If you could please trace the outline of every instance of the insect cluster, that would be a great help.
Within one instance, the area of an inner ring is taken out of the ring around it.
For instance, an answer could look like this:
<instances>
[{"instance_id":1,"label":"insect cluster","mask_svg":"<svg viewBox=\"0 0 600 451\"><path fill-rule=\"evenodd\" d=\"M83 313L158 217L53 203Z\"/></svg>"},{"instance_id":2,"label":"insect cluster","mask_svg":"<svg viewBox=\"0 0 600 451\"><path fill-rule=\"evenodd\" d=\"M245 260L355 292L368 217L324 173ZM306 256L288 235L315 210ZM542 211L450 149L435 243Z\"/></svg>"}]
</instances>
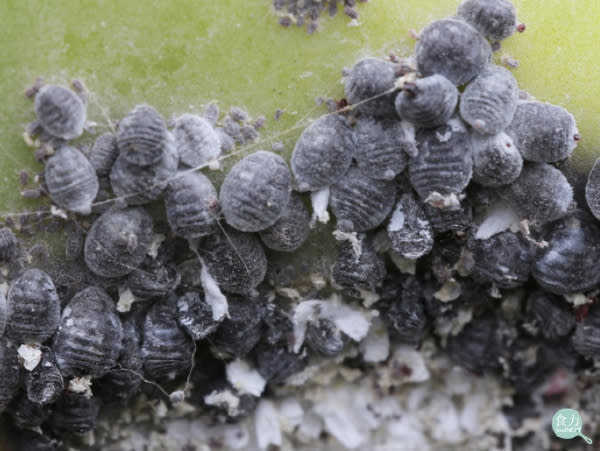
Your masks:
<instances>
[{"instance_id":1,"label":"insect cluster","mask_svg":"<svg viewBox=\"0 0 600 451\"><path fill-rule=\"evenodd\" d=\"M287 27L294 25L301 27L307 24L307 32L310 34L314 33L319 27L318 19L322 12L326 10L330 17L337 14L340 4L343 5L343 13L355 21L359 17L356 7L356 2L366 2L369 0L273 0L273 6L279 17L278 21L280 26Z\"/></svg>"},{"instance_id":2,"label":"insect cluster","mask_svg":"<svg viewBox=\"0 0 600 451\"><path fill-rule=\"evenodd\" d=\"M344 74L347 106L314 120L297 139L289 166L281 156L263 149L246 155L230 169L218 191L202 168L218 168L220 153L257 138L262 121L249 125L247 113L233 107L218 127L219 110L211 103L204 116L185 114L168 123L151 105L137 105L117 125L115 131L98 135L88 155L69 142L83 133L86 120L85 91L52 85L34 89L37 122L27 128L47 150L44 180L52 203L66 211L74 230L68 237L65 259L42 270L19 263L19 243L9 228L0 228L0 258L10 264L8 291L0 299L0 410L8 412L18 427L39 432L24 434L25 450L94 429L102 408L122 408L141 392L170 406L186 401L215 421L235 422L253 413L267 385L274 394L296 376L308 378L325 358L366 371L389 359L390 349L369 358L362 354L376 321L394 346L418 346L432 336L455 363L476 374L499 374L520 400L525 399L558 367L576 372L600 353L599 309L579 306L593 301L600 285L600 224L600 168L596 163L585 190L588 206L574 202L573 188L556 164L570 157L579 139L574 117L561 107L540 102L520 91L511 72L491 63L492 45L519 29L513 5L506 1L463 0L455 17L434 21L419 34L414 57L405 61L364 58ZM322 269L308 268L300 256L313 239L337 241L337 254L323 256ZM164 216L148 207L164 204ZM280 10L287 2L274 2Z\"/></svg>"}]
</instances>

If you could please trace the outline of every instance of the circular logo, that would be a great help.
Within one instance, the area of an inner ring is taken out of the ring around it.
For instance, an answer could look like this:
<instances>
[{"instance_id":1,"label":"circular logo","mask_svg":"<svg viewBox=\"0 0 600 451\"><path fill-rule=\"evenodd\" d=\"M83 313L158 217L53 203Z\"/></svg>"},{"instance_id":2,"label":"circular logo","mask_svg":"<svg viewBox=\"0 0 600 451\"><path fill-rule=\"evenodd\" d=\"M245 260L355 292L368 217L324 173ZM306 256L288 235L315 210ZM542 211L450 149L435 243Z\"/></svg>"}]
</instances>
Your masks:
<instances>
[{"instance_id":1,"label":"circular logo","mask_svg":"<svg viewBox=\"0 0 600 451\"><path fill-rule=\"evenodd\" d=\"M565 408L557 411L552 418L552 428L557 437L564 439L571 439L578 436L584 439L588 444L592 444L592 440L581 433L582 421L580 414L574 409Z\"/></svg>"}]
</instances>

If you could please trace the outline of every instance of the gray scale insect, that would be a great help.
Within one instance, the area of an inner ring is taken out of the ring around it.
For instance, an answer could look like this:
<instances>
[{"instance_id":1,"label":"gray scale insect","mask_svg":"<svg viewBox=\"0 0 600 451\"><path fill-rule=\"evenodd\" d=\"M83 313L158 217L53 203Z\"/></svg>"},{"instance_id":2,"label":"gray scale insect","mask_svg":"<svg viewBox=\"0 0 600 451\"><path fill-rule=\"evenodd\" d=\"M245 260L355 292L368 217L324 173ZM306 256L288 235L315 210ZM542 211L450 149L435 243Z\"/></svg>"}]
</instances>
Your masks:
<instances>
[{"instance_id":1,"label":"gray scale insect","mask_svg":"<svg viewBox=\"0 0 600 451\"><path fill-rule=\"evenodd\" d=\"M464 0L459 4L457 12L458 17L464 20L480 31L486 37L494 41L499 41L507 38L513 34L517 27L516 9L512 3L508 0Z\"/></svg>"},{"instance_id":2,"label":"gray scale insect","mask_svg":"<svg viewBox=\"0 0 600 451\"><path fill-rule=\"evenodd\" d=\"M446 124L436 128L418 130L416 137L419 152L417 156L409 160L409 168L408 172L411 184L422 200L427 200L430 195L437 193L444 196L461 193L467 186L471 179L473 162L472 157L472 142L468 131L464 124L459 118L455 117Z\"/></svg>"},{"instance_id":3,"label":"gray scale insect","mask_svg":"<svg viewBox=\"0 0 600 451\"><path fill-rule=\"evenodd\" d=\"M170 295L156 301L148 311L145 319L142 346L142 355L144 374L149 378L154 379L173 378L191 366L194 347L193 341L179 326L177 321L176 296Z\"/></svg>"},{"instance_id":4,"label":"gray scale insect","mask_svg":"<svg viewBox=\"0 0 600 451\"><path fill-rule=\"evenodd\" d=\"M344 89L347 100L352 105L360 103L356 107L356 111L368 115L384 116L388 115L395 116L394 98L396 97L394 92L383 94L394 88L397 75L395 64L385 60L374 58L364 58L355 63L345 78Z\"/></svg>"},{"instance_id":5,"label":"gray scale insect","mask_svg":"<svg viewBox=\"0 0 600 451\"><path fill-rule=\"evenodd\" d=\"M502 350L501 345L498 341L498 321L494 318L487 315L474 319L461 330L456 336L452 337L448 344L447 350L453 362L476 374L482 374L486 372L494 370L500 367L498 359Z\"/></svg>"},{"instance_id":6,"label":"gray scale insect","mask_svg":"<svg viewBox=\"0 0 600 451\"><path fill-rule=\"evenodd\" d=\"M582 321L578 323L571 339L573 346L578 353L587 357L597 358L600 354L600 311L599 306L596 304L589 309L587 316Z\"/></svg>"},{"instance_id":7,"label":"gray scale insect","mask_svg":"<svg viewBox=\"0 0 600 451\"><path fill-rule=\"evenodd\" d=\"M422 290L418 281L413 278L409 278L402 281L386 279L384 283L381 295L383 312L382 318L387 326L390 337L394 342L416 345L422 341L427 331L428 325L428 321L423 304L422 297Z\"/></svg>"},{"instance_id":8,"label":"gray scale insect","mask_svg":"<svg viewBox=\"0 0 600 451\"><path fill-rule=\"evenodd\" d=\"M345 231L365 232L378 226L384 221L391 211L395 203L396 187L393 180L376 180L364 175L358 167L351 167L344 177L331 187L329 202L332 211L336 217L339 229Z\"/></svg>"},{"instance_id":9,"label":"gray scale insect","mask_svg":"<svg viewBox=\"0 0 600 451\"><path fill-rule=\"evenodd\" d=\"M55 137L67 140L75 138L81 135L86 121L86 105L76 93L65 87L57 85L45 85L37 92L34 102L34 106L38 120L46 132Z\"/></svg>"},{"instance_id":10,"label":"gray scale insect","mask_svg":"<svg viewBox=\"0 0 600 451\"><path fill-rule=\"evenodd\" d=\"M449 120L455 112L458 101L458 91L455 85L442 75L438 74L434 74L423 78L417 79L413 82L405 82L401 90L397 95L395 101L395 108L398 115L401 118L411 123L416 127L425 128L431 128L441 126Z\"/></svg>"},{"instance_id":11,"label":"gray scale insect","mask_svg":"<svg viewBox=\"0 0 600 451\"><path fill-rule=\"evenodd\" d=\"M515 181L520 174L523 166L523 159L519 151L510 137L504 133L499 133L498 135L492 136L480 136L476 134L472 134L473 146L473 181L483 186L490 187L496 187L506 185Z\"/></svg>"},{"instance_id":12,"label":"gray scale insect","mask_svg":"<svg viewBox=\"0 0 600 451\"><path fill-rule=\"evenodd\" d=\"M518 84L511 72L503 67L495 65L490 65L467 85L460 98L459 112L463 120L473 127L476 132L488 135L495 135L506 129L513 119L517 106L519 91Z\"/></svg>"},{"instance_id":13,"label":"gray scale insect","mask_svg":"<svg viewBox=\"0 0 600 451\"><path fill-rule=\"evenodd\" d=\"M550 244L538 252L532 274L540 286L546 290L558 294L566 294L579 293L596 287L600 282L600 228L594 218L581 211L576 212L550 225L548 230L543 237Z\"/></svg>"},{"instance_id":14,"label":"gray scale insect","mask_svg":"<svg viewBox=\"0 0 600 451\"><path fill-rule=\"evenodd\" d=\"M374 292L384 279L386 274L385 262L382 256L377 254L370 240L363 236L359 236L361 249L358 256L350 241L344 241L339 245L337 258L331 269L331 276L333 281L338 285L344 288L360 290L366 290Z\"/></svg>"},{"instance_id":15,"label":"gray scale insect","mask_svg":"<svg viewBox=\"0 0 600 451\"><path fill-rule=\"evenodd\" d=\"M506 132L513 140L525 160L536 162L556 162L571 156L580 137L573 115L563 108L552 104L533 101L519 101L515 114Z\"/></svg>"},{"instance_id":16,"label":"gray scale insect","mask_svg":"<svg viewBox=\"0 0 600 451\"><path fill-rule=\"evenodd\" d=\"M95 169L86 157L78 150L69 146L63 146L57 150L55 154L48 159L45 168L44 177L50 197L55 204L69 211L86 215L91 213L93 202L98 192L99 184Z\"/></svg>"},{"instance_id":17,"label":"gray scale insect","mask_svg":"<svg viewBox=\"0 0 600 451\"><path fill-rule=\"evenodd\" d=\"M202 340L214 332L217 328L218 324L213 318L211 306L203 299L201 294L197 292L187 292L178 298L177 303L177 320L181 328L185 330L194 341L198 341Z\"/></svg>"},{"instance_id":18,"label":"gray scale insect","mask_svg":"<svg viewBox=\"0 0 600 451\"><path fill-rule=\"evenodd\" d=\"M491 47L481 33L467 23L459 20L449 18L431 22L419 33L419 39L416 44L415 53L417 69L422 75L427 76L440 73L455 85L462 85L470 81L485 69L491 60Z\"/></svg>"},{"instance_id":19,"label":"gray scale insect","mask_svg":"<svg viewBox=\"0 0 600 451\"><path fill-rule=\"evenodd\" d=\"M137 166L148 166L158 164L163 158L164 149L167 144L169 134L164 120L160 114L152 107L148 105L138 105L125 116L119 123L116 138L120 154L127 163Z\"/></svg>"},{"instance_id":20,"label":"gray scale insect","mask_svg":"<svg viewBox=\"0 0 600 451\"><path fill-rule=\"evenodd\" d=\"M41 343L53 336L59 324L60 312L60 301L53 282L49 275L41 270L33 268L27 270L19 277L11 282L7 297L8 316L9 320L5 332L6 336L17 343L36 342Z\"/></svg>"},{"instance_id":21,"label":"gray scale insect","mask_svg":"<svg viewBox=\"0 0 600 451\"><path fill-rule=\"evenodd\" d=\"M177 118L173 132L179 157L181 163L191 167L201 167L218 158L221 153L221 142L218 135L209 120L194 114L185 114Z\"/></svg>"},{"instance_id":22,"label":"gray scale insect","mask_svg":"<svg viewBox=\"0 0 600 451\"><path fill-rule=\"evenodd\" d=\"M573 312L559 296L539 290L536 290L528 296L526 309L536 321L541 333L546 339L554 341L566 336L573 330L576 324L575 316Z\"/></svg>"},{"instance_id":23,"label":"gray scale insect","mask_svg":"<svg viewBox=\"0 0 600 451\"><path fill-rule=\"evenodd\" d=\"M84 258L88 267L93 273L103 277L118 277L123 276L131 272L141 263L150 248L153 230L152 218L146 211L139 207L122 209L114 207L101 215L93 224L86 238L84 250Z\"/></svg>"},{"instance_id":24,"label":"gray scale insect","mask_svg":"<svg viewBox=\"0 0 600 451\"><path fill-rule=\"evenodd\" d=\"M221 289L232 293L245 294L252 290L265 279L267 268L267 260L263 249L258 238L253 234L241 232L229 227L222 229L205 238L201 251L209 270L210 274L214 277Z\"/></svg>"},{"instance_id":25,"label":"gray scale insect","mask_svg":"<svg viewBox=\"0 0 600 451\"><path fill-rule=\"evenodd\" d=\"M8 321L8 307L6 298L4 294L5 293L0 293L0 339L4 334Z\"/></svg>"},{"instance_id":26,"label":"gray scale insect","mask_svg":"<svg viewBox=\"0 0 600 451\"><path fill-rule=\"evenodd\" d=\"M56 361L64 377L90 375L95 378L102 376L115 366L119 357L123 332L120 318L116 309L116 304L103 289L96 287L88 287L75 294L71 300L63 310L59 329L54 340L54 350Z\"/></svg>"},{"instance_id":27,"label":"gray scale insect","mask_svg":"<svg viewBox=\"0 0 600 451\"><path fill-rule=\"evenodd\" d=\"M18 242L14 234L10 228L6 227L0 227L0 260L6 262L11 260L15 254Z\"/></svg>"},{"instance_id":28,"label":"gray scale insect","mask_svg":"<svg viewBox=\"0 0 600 451\"><path fill-rule=\"evenodd\" d=\"M133 270L127 277L127 286L135 297L139 299L148 299L159 296L163 296L175 290L179 284L181 279L181 275L177 267L173 263L152 262L148 262Z\"/></svg>"},{"instance_id":29,"label":"gray scale insect","mask_svg":"<svg viewBox=\"0 0 600 451\"><path fill-rule=\"evenodd\" d=\"M233 138L226 133L222 127L216 127L215 130L219 138L220 142L220 147L222 152L228 152L234 149L236 144Z\"/></svg>"},{"instance_id":30,"label":"gray scale insect","mask_svg":"<svg viewBox=\"0 0 600 451\"><path fill-rule=\"evenodd\" d=\"M307 326L305 340L306 344L310 349L319 354L328 357L332 357L341 353L346 343L342 332L337 327L333 321L325 318L321 318L314 322L309 322Z\"/></svg>"},{"instance_id":31,"label":"gray scale insect","mask_svg":"<svg viewBox=\"0 0 600 451\"><path fill-rule=\"evenodd\" d=\"M170 227L173 232L188 239L197 238L211 234L216 230L219 213L219 205L217 192L211 181L203 174L199 172L192 172L177 177L169 183L164 199L166 215Z\"/></svg>"},{"instance_id":32,"label":"gray scale insect","mask_svg":"<svg viewBox=\"0 0 600 451\"><path fill-rule=\"evenodd\" d=\"M504 231L485 239L469 238L467 245L473 256L474 262L472 276L475 280L492 283L501 288L514 288L524 284L528 279L531 272L535 253L535 244L518 234L508 231Z\"/></svg>"},{"instance_id":33,"label":"gray scale insect","mask_svg":"<svg viewBox=\"0 0 600 451\"><path fill-rule=\"evenodd\" d=\"M597 159L589 173L585 189L585 196L586 202L591 212L596 218L600 219L600 158Z\"/></svg>"},{"instance_id":34,"label":"gray scale insect","mask_svg":"<svg viewBox=\"0 0 600 451\"><path fill-rule=\"evenodd\" d=\"M566 215L573 200L573 189L562 172L549 164L541 163L525 163L519 176L513 183L502 188L499 192L523 218L542 224L556 220Z\"/></svg>"},{"instance_id":35,"label":"gray scale insect","mask_svg":"<svg viewBox=\"0 0 600 451\"><path fill-rule=\"evenodd\" d=\"M265 379L271 385L283 384L290 376L303 370L306 366L306 357L302 355L288 351L287 347L283 347L262 342L253 350L257 370Z\"/></svg>"},{"instance_id":36,"label":"gray scale insect","mask_svg":"<svg viewBox=\"0 0 600 451\"><path fill-rule=\"evenodd\" d=\"M119 149L117 146L116 136L110 132L106 132L99 136L95 141L91 149L89 157L90 163L94 168L98 176L106 176L110 173L112 166L119 154Z\"/></svg>"},{"instance_id":37,"label":"gray scale insect","mask_svg":"<svg viewBox=\"0 0 600 451\"><path fill-rule=\"evenodd\" d=\"M27 397L31 402L43 405L47 405L55 402L64 390L64 380L51 349L44 349L40 363L31 371L26 373L25 380L25 385Z\"/></svg>"},{"instance_id":38,"label":"gray scale insect","mask_svg":"<svg viewBox=\"0 0 600 451\"><path fill-rule=\"evenodd\" d=\"M297 184L297 189L302 192L307 191L315 191L329 186L342 178L350 166L353 157L355 145L353 141L352 132L343 117L333 114L327 114L317 119L304 129L295 145L291 159L291 168Z\"/></svg>"},{"instance_id":39,"label":"gray scale insect","mask_svg":"<svg viewBox=\"0 0 600 451\"><path fill-rule=\"evenodd\" d=\"M229 311L229 317L226 317L220 324L211 341L220 351L230 355L240 357L248 354L261 338L262 330L262 323L260 303L259 299L249 299L236 296L228 297Z\"/></svg>"},{"instance_id":40,"label":"gray scale insect","mask_svg":"<svg viewBox=\"0 0 600 451\"><path fill-rule=\"evenodd\" d=\"M160 158L154 164L142 166L132 163L121 153L114 163L110 173L110 182L115 195L123 198L128 205L141 205L157 199L162 195L169 181L175 176L178 166L178 157L172 135L169 131Z\"/></svg>"},{"instance_id":41,"label":"gray scale insect","mask_svg":"<svg viewBox=\"0 0 600 451\"><path fill-rule=\"evenodd\" d=\"M358 119L353 129L355 146L354 158L362 172L372 178L376 179L391 180L405 169L408 163L408 155L416 155L416 146L413 140L408 137L401 122L396 118L376 118L363 116Z\"/></svg>"},{"instance_id":42,"label":"gray scale insect","mask_svg":"<svg viewBox=\"0 0 600 451\"><path fill-rule=\"evenodd\" d=\"M55 404L54 410L49 422L53 431L58 434L69 434L73 433L82 434L95 428L100 410L101 404L98 398L93 396L89 397L84 394L76 393L65 391Z\"/></svg>"},{"instance_id":43,"label":"gray scale insect","mask_svg":"<svg viewBox=\"0 0 600 451\"><path fill-rule=\"evenodd\" d=\"M219 199L222 211L228 224L237 229L244 232L257 232L273 225L282 214L289 200L291 189L291 173L284 159L272 152L258 151L245 157L233 166L225 178L220 190Z\"/></svg>"},{"instance_id":44,"label":"gray scale insect","mask_svg":"<svg viewBox=\"0 0 600 451\"><path fill-rule=\"evenodd\" d=\"M4 411L9 403L18 392L20 384L20 369L16 347L6 338L0 338L0 413Z\"/></svg>"},{"instance_id":45,"label":"gray scale insect","mask_svg":"<svg viewBox=\"0 0 600 451\"><path fill-rule=\"evenodd\" d=\"M421 204L412 193L402 194L393 211L390 221L387 227L387 233L390 239L392 250L399 255L409 259L415 260L429 253L433 247L434 241L433 234L433 230L428 218Z\"/></svg>"},{"instance_id":46,"label":"gray scale insect","mask_svg":"<svg viewBox=\"0 0 600 451\"><path fill-rule=\"evenodd\" d=\"M310 231L310 215L300 196L296 193L292 192L287 204L278 220L271 226L259 232L259 235L264 245L270 249L282 252L291 252L297 249L305 242L309 235Z\"/></svg>"},{"instance_id":47,"label":"gray scale insect","mask_svg":"<svg viewBox=\"0 0 600 451\"><path fill-rule=\"evenodd\" d=\"M9 412L18 428L33 428L41 426L48 418L50 414L50 410L44 406L30 401L25 394L21 393L11 404L9 408Z\"/></svg>"},{"instance_id":48,"label":"gray scale insect","mask_svg":"<svg viewBox=\"0 0 600 451\"><path fill-rule=\"evenodd\" d=\"M203 117L210 125L214 126L217 122L220 114L220 110L216 102L210 102L205 108L203 113Z\"/></svg>"}]
</instances>

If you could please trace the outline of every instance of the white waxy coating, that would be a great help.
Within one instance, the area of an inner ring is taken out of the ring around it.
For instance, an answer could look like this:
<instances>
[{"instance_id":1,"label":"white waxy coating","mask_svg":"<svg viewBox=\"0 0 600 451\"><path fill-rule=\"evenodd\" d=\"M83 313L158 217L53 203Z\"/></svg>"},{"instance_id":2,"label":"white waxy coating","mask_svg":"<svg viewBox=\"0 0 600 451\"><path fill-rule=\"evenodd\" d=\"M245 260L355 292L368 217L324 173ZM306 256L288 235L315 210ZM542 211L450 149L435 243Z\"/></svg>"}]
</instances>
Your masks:
<instances>
[{"instance_id":1,"label":"white waxy coating","mask_svg":"<svg viewBox=\"0 0 600 451\"><path fill-rule=\"evenodd\" d=\"M86 106L78 96L71 90L65 87L56 85L45 85L39 91L36 96L34 105L37 116L44 130L53 136L67 140L75 138L82 134L86 119Z\"/></svg>"},{"instance_id":2,"label":"white waxy coating","mask_svg":"<svg viewBox=\"0 0 600 451\"><path fill-rule=\"evenodd\" d=\"M186 165L192 167L201 167L218 158L221 152L221 142L219 136L208 119L192 114L185 114L177 118L173 132L175 136L177 150L179 154L180 161Z\"/></svg>"}]
</instances>

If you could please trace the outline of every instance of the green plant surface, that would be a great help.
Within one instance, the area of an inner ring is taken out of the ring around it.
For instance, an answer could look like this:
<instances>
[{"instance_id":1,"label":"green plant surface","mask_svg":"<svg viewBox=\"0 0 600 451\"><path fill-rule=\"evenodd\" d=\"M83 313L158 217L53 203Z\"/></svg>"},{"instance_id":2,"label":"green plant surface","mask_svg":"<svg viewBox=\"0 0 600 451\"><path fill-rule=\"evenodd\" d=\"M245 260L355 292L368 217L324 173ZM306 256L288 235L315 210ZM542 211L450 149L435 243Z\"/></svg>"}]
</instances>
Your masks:
<instances>
[{"instance_id":1,"label":"green plant surface","mask_svg":"<svg viewBox=\"0 0 600 451\"><path fill-rule=\"evenodd\" d=\"M286 155L290 154L296 137L309 120L326 112L325 107L316 105L315 96L342 98L341 69L361 57L369 55L383 57L393 50L400 56L409 55L415 46L408 29L420 29L432 20L453 14L458 2L454 0L375 0L357 5L360 16L357 26L351 26L350 19L340 12L335 18L321 17L319 31L309 36L304 28L279 26L270 0L155 0L139 1L4 0L0 6L0 36L3 50L0 54L0 94L3 100L0 116L0 196L4 212L35 205L34 201L20 199L18 177L21 169L42 170L22 138L23 127L34 118L32 102L22 94L40 74L48 82L67 83L74 78L82 78L90 91L89 118L97 123L99 132L107 128L134 106L142 102L152 104L167 118L186 111L200 111L210 100L216 100L224 112L234 105L244 108L254 117L265 115L267 122L260 142L241 149L240 153L261 148L269 149L274 141L284 141ZM506 40L496 57L508 52L521 63L514 73L521 86L540 100L556 103L573 112L579 124L582 140L576 152L578 161L587 166L594 159L600 140L598 132L600 85L595 79L599 71L594 18L600 16L600 4L593 0L520 0L515 2L527 30ZM277 108L285 111L279 121L273 118ZM80 141L90 143L94 138L87 133Z\"/></svg>"}]
</instances>

